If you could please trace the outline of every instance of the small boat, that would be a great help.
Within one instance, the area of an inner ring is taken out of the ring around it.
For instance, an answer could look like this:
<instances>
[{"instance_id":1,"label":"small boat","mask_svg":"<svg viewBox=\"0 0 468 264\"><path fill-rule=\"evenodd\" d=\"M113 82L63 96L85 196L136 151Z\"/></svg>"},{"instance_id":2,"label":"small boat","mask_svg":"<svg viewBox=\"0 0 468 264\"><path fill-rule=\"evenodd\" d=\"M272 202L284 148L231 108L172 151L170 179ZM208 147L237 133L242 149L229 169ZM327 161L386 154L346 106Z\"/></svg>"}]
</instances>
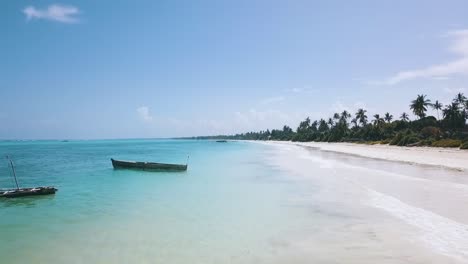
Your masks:
<instances>
[{"instance_id":1,"label":"small boat","mask_svg":"<svg viewBox=\"0 0 468 264\"><path fill-rule=\"evenodd\" d=\"M4 190L0 190L0 197L8 198L12 198L30 196L47 195L51 194L55 194L55 193L58 189L52 186L43 187L23 188L19 188L18 182L16 177L16 173L14 165L11 159L10 159L8 155L6 158L8 159L12 170L15 182L17 188L16 189Z\"/></svg>"},{"instance_id":2,"label":"small boat","mask_svg":"<svg viewBox=\"0 0 468 264\"><path fill-rule=\"evenodd\" d=\"M137 169L141 170L158 171L186 171L188 166L186 163L185 165L179 164L169 164L163 163L145 162L131 161L127 161L115 160L111 158L112 164L115 169Z\"/></svg>"},{"instance_id":3,"label":"small boat","mask_svg":"<svg viewBox=\"0 0 468 264\"><path fill-rule=\"evenodd\" d=\"M229 141L225 140L216 140L216 142L221 143L225 143Z\"/></svg>"},{"instance_id":4,"label":"small boat","mask_svg":"<svg viewBox=\"0 0 468 264\"><path fill-rule=\"evenodd\" d=\"M49 187L43 187L25 188L11 189L13 190L0 191L0 197L11 198L21 197L28 196L34 196L41 195L56 194L54 193L58 190L57 189L51 186L47 186Z\"/></svg>"}]
</instances>

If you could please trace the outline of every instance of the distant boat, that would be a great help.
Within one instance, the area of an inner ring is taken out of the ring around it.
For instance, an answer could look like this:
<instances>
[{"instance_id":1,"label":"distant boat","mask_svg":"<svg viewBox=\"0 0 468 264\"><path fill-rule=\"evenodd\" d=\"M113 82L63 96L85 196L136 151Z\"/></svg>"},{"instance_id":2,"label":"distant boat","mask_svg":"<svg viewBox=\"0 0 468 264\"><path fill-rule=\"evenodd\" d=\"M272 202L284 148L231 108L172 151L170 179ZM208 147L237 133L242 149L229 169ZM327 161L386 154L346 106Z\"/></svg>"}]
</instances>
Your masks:
<instances>
[{"instance_id":1,"label":"distant boat","mask_svg":"<svg viewBox=\"0 0 468 264\"><path fill-rule=\"evenodd\" d=\"M216 142L221 143L225 143L229 141L225 140L216 140Z\"/></svg>"},{"instance_id":2,"label":"distant boat","mask_svg":"<svg viewBox=\"0 0 468 264\"><path fill-rule=\"evenodd\" d=\"M43 187L23 188L19 188L18 182L16 177L16 173L14 165L11 159L7 156L6 158L9 160L9 164L10 164L17 189L4 190L0 190L0 197L8 198L12 198L30 196L47 195L52 194L56 194L54 193L58 190L54 187L52 186Z\"/></svg>"},{"instance_id":3,"label":"distant boat","mask_svg":"<svg viewBox=\"0 0 468 264\"><path fill-rule=\"evenodd\" d=\"M188 166L186 163L185 165L179 164L169 164L163 163L145 162L131 161L127 161L115 160L111 158L112 164L115 169L137 169L141 170L158 171L186 171Z\"/></svg>"}]
</instances>

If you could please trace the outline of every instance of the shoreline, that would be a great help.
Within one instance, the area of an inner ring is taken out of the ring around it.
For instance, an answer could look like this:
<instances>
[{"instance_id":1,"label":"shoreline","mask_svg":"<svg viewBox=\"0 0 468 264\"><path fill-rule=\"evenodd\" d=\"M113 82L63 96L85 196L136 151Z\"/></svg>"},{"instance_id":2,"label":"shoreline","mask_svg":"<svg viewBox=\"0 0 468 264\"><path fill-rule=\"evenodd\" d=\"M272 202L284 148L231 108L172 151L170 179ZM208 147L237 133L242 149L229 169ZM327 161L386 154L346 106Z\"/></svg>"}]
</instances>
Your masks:
<instances>
[{"instance_id":1,"label":"shoreline","mask_svg":"<svg viewBox=\"0 0 468 264\"><path fill-rule=\"evenodd\" d=\"M375 159L414 164L452 169L460 171L468 171L468 151L457 149L444 148L426 147L407 147L384 145L366 145L350 143L307 142L277 141L256 141L259 142L265 142L265 144L275 144L292 145L317 149L322 151L326 151Z\"/></svg>"}]
</instances>

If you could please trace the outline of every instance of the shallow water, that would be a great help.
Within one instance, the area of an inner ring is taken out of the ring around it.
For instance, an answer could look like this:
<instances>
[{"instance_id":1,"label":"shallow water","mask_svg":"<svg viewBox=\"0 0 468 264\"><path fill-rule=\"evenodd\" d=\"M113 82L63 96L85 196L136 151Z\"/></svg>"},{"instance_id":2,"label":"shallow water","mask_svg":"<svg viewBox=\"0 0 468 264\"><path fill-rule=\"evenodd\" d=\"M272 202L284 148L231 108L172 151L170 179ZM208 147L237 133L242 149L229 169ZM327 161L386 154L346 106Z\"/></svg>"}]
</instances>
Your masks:
<instances>
[{"instance_id":1,"label":"shallow water","mask_svg":"<svg viewBox=\"0 0 468 264\"><path fill-rule=\"evenodd\" d=\"M219 143L208 141L139 140L110 140L106 141L56 141L0 142L0 155L9 154L14 158L20 186L55 185L60 189L55 196L9 200L0 200L0 263L143 263L415 263L466 263L468 239L466 226L468 217L461 209L466 205L466 182L464 173L353 157L292 146L275 146L242 142ZM185 163L187 155L191 155L188 172L160 173L112 169L110 158ZM6 161L0 164L0 188L12 187L13 181L9 175Z\"/></svg>"}]
</instances>

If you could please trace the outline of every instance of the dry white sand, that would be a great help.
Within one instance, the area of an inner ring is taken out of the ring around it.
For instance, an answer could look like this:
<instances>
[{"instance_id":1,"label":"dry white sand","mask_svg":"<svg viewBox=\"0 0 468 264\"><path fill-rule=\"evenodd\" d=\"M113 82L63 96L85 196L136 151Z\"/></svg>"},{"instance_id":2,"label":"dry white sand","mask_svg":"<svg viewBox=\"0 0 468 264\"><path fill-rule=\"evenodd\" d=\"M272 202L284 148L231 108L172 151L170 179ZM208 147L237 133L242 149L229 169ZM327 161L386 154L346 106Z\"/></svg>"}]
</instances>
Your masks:
<instances>
[{"instance_id":1,"label":"dry white sand","mask_svg":"<svg viewBox=\"0 0 468 264\"><path fill-rule=\"evenodd\" d=\"M360 156L370 158L426 165L455 169L464 171L468 171L468 150L453 149L445 148L419 147L404 147L384 145L368 145L349 143L337 143L315 142L293 142L271 141L276 144L290 144L316 148L325 151L329 151Z\"/></svg>"}]
</instances>

